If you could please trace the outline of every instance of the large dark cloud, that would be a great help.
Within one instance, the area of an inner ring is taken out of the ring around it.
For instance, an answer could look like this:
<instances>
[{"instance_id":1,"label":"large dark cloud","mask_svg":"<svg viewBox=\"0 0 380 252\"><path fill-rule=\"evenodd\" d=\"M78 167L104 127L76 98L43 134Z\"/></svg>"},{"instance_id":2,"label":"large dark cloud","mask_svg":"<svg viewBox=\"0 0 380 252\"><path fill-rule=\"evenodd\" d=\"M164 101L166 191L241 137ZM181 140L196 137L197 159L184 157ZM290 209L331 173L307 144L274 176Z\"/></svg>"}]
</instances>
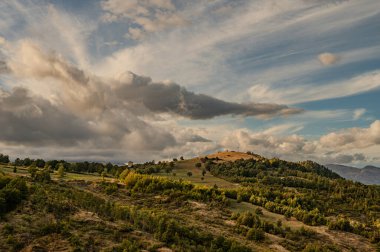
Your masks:
<instances>
[{"instance_id":1,"label":"large dark cloud","mask_svg":"<svg viewBox=\"0 0 380 252\"><path fill-rule=\"evenodd\" d=\"M268 117L282 115L288 115L300 113L303 110L287 107L289 106L267 103L257 103L243 104L224 101L204 94L196 94L187 90L179 85L174 83L154 83L150 78L137 75L133 73L129 73L129 77L126 83L122 83L114 90L119 98L129 101L141 102L145 107L154 112L169 112L192 119L209 119L217 116L228 115L257 116L264 116Z\"/></svg>"},{"instance_id":2,"label":"large dark cloud","mask_svg":"<svg viewBox=\"0 0 380 252\"><path fill-rule=\"evenodd\" d=\"M16 88L10 92L2 92L0 99L0 123L1 127L0 134L0 140L6 142L16 144L36 145L41 144L53 144L68 145L75 144L86 139L93 137L94 133L87 122L62 109L43 98L31 95L25 88Z\"/></svg>"},{"instance_id":3,"label":"large dark cloud","mask_svg":"<svg viewBox=\"0 0 380 252\"><path fill-rule=\"evenodd\" d=\"M21 77L45 79L52 78L59 80L64 84L62 92L68 104L68 105L77 107L81 110L91 110L96 113L116 107L124 106L133 102L134 106L125 107L125 109L133 110L138 106L143 106L150 111L156 113L163 113L167 112L192 119L209 119L217 116L232 115L270 117L277 116L284 116L302 112L302 110L271 103L252 103L246 104L224 101L205 94L196 94L175 83L152 82L151 78L137 75L128 71L117 83L113 88L110 88L110 83L102 78L86 73L66 61L54 53L45 53L37 46L29 42L21 43L19 51L22 55L16 56L16 60L11 60L9 66L11 72L16 75Z\"/></svg>"}]
</instances>

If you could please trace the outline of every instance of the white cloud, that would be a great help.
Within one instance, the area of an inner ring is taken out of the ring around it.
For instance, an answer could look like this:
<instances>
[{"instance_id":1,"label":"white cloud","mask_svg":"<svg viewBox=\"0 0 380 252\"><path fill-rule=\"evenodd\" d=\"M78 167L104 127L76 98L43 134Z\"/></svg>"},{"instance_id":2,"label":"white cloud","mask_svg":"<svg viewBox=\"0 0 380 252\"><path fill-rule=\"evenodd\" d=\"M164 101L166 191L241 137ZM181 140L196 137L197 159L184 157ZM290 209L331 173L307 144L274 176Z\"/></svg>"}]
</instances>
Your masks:
<instances>
[{"instance_id":1,"label":"white cloud","mask_svg":"<svg viewBox=\"0 0 380 252\"><path fill-rule=\"evenodd\" d=\"M330 148L339 149L362 148L366 148L371 146L380 144L380 121L376 120L371 124L369 128L355 128L345 129L338 132L334 132L321 137L320 141L322 146Z\"/></svg>"},{"instance_id":2,"label":"white cloud","mask_svg":"<svg viewBox=\"0 0 380 252\"><path fill-rule=\"evenodd\" d=\"M362 108L361 109L357 109L353 111L353 120L358 120L366 113L366 109Z\"/></svg>"},{"instance_id":3,"label":"white cloud","mask_svg":"<svg viewBox=\"0 0 380 252\"><path fill-rule=\"evenodd\" d=\"M318 55L318 58L321 63L326 66L336 64L339 59L339 57L331 53L329 53L325 52L327 53L322 53Z\"/></svg>"}]
</instances>

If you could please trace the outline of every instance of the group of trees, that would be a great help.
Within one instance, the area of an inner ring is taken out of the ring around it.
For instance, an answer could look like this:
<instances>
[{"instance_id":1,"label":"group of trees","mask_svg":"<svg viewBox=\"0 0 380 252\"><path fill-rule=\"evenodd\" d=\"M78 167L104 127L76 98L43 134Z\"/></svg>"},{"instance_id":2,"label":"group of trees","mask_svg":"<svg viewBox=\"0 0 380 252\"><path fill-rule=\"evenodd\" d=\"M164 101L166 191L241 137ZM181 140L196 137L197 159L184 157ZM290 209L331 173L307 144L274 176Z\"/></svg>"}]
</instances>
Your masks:
<instances>
[{"instance_id":1,"label":"group of trees","mask_svg":"<svg viewBox=\"0 0 380 252\"><path fill-rule=\"evenodd\" d=\"M195 185L189 182L180 180L175 180L167 178L159 177L155 177L147 175L139 174L133 171L128 171L122 180L125 184L125 188L130 190L131 193L158 193L182 200L185 199L192 199L207 202L213 202L218 205L222 206L226 206L230 203L222 190L214 187L213 188Z\"/></svg>"},{"instance_id":2,"label":"group of trees","mask_svg":"<svg viewBox=\"0 0 380 252\"><path fill-rule=\"evenodd\" d=\"M29 167L27 166L32 166L32 165L37 167L42 168L45 166L46 162L42 159L34 159L26 158L24 159L16 158L14 162L14 165L17 166L24 166Z\"/></svg>"},{"instance_id":3,"label":"group of trees","mask_svg":"<svg viewBox=\"0 0 380 252\"><path fill-rule=\"evenodd\" d=\"M108 174L116 177L126 168L123 166L114 165L109 162L105 164L97 162L86 162L88 161L80 162L68 162L64 160L50 160L46 161L43 159L32 159L27 157L23 159L18 158L17 157L13 163L14 166L17 167L21 166L28 167L32 166L33 167L50 169L52 171L57 170L63 166L64 172L83 173L96 173L100 175ZM0 154L0 163L9 163L10 161L8 155Z\"/></svg>"},{"instance_id":4,"label":"group of trees","mask_svg":"<svg viewBox=\"0 0 380 252\"><path fill-rule=\"evenodd\" d=\"M136 164L131 168L127 168L141 174L152 174L165 172L166 173L171 173L173 170L175 165L174 161L170 162L161 162L155 163L155 161L149 161L151 162L147 162L140 164Z\"/></svg>"}]
</instances>

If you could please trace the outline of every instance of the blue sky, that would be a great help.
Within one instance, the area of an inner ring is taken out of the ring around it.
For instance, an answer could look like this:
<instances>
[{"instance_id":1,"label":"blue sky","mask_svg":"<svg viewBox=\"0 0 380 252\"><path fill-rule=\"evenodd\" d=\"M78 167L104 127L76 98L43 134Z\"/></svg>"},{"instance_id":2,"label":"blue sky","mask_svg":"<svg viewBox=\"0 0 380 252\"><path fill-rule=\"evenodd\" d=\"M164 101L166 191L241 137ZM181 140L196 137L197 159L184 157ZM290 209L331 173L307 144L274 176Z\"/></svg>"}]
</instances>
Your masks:
<instances>
[{"instance_id":1,"label":"blue sky","mask_svg":"<svg viewBox=\"0 0 380 252\"><path fill-rule=\"evenodd\" d=\"M142 1L128 0L73 1L53 0L25 0L0 3L0 76L2 114L6 129L0 136L0 148L14 156L32 156L60 157L74 160L85 159L122 161L128 159L139 161L168 158L181 155L190 157L223 149L249 150L268 156L275 156L291 160L311 159L324 163L340 163L361 166L367 164L380 164L380 111L378 107L380 90L380 3L375 0L350 1L266 0L238 1L216 0L146 0ZM62 128L53 120L68 124L67 128ZM39 118L47 123L40 126L35 123ZM25 95L15 91L24 90Z\"/></svg>"}]
</instances>

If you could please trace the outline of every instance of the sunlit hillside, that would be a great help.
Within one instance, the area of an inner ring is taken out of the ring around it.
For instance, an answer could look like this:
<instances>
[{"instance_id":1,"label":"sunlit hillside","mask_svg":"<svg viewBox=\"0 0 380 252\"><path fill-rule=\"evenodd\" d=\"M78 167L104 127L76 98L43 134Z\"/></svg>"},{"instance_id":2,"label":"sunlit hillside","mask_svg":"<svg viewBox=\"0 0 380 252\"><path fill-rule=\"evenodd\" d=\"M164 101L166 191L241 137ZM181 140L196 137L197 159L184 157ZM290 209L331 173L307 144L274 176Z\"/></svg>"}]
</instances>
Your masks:
<instances>
[{"instance_id":1,"label":"sunlit hillside","mask_svg":"<svg viewBox=\"0 0 380 252\"><path fill-rule=\"evenodd\" d=\"M364 185L347 181L324 167L310 161L294 163L276 159L269 159L250 153L227 151L190 159L177 158L170 162L134 164L132 168L89 163L87 167L79 163L44 162L44 166L40 168L35 164L43 164L41 160L31 160L30 166L22 165L23 159L16 165L11 163L2 165L0 179L1 197L0 250L47 251L181 251L185 250L198 251L375 251L380 238L378 222L380 215L380 187ZM78 167L88 170L92 167L98 167L92 172L80 172Z\"/></svg>"}]
</instances>

